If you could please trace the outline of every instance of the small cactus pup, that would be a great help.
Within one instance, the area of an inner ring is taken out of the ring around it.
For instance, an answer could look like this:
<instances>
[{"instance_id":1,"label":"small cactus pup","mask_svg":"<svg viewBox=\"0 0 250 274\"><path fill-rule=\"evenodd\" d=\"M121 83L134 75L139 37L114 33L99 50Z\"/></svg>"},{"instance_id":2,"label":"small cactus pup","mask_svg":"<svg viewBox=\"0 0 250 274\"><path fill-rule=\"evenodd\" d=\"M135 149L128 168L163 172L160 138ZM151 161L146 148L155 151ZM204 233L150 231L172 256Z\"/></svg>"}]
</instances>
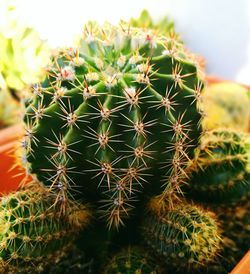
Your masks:
<instances>
[{"instance_id":1,"label":"small cactus pup","mask_svg":"<svg viewBox=\"0 0 250 274\"><path fill-rule=\"evenodd\" d=\"M148 253L144 248L136 246L130 246L118 252L114 255L110 261L105 267L102 273L107 274L116 274L120 273L125 274L166 274L167 272L163 270L153 258Z\"/></svg>"},{"instance_id":2,"label":"small cactus pup","mask_svg":"<svg viewBox=\"0 0 250 274\"><path fill-rule=\"evenodd\" d=\"M1 267L0 273L28 273L36 269L38 273L45 266L47 261L60 254L73 240L78 232L88 224L89 220L90 214L85 206L79 206L72 203L68 208L67 213L58 211L58 207L55 203L55 197L46 189L37 183L33 182L18 191L2 197L0 203L0 263Z\"/></svg>"},{"instance_id":3,"label":"small cactus pup","mask_svg":"<svg viewBox=\"0 0 250 274\"><path fill-rule=\"evenodd\" d=\"M242 199L248 195L250 191L250 135L246 133L242 133L234 130L220 129L216 129L206 133L201 139L201 144L196 149L194 161L189 168L190 182L185 186L184 186L188 196L197 201L210 202L222 204L236 202Z\"/></svg>"},{"instance_id":4,"label":"small cactus pup","mask_svg":"<svg viewBox=\"0 0 250 274\"><path fill-rule=\"evenodd\" d=\"M47 70L47 77L44 82L34 86L34 95L28 107L24 118L26 134L23 143L25 161L27 161L27 170L61 197L65 197L76 188L78 192L82 190L84 197L93 203L98 202L102 211L101 216L106 218L108 225L118 227L130 213L142 193L162 192L171 181L170 177L180 180L184 173L184 169L193 153L193 147L197 144L201 131L200 125L201 115L199 108L199 98L204 85L200 68L196 64L196 60L187 53L183 45L171 37L157 36L154 32L131 27L127 25L113 26L109 24L99 26L92 23L85 26L83 37L79 43L79 47L62 50L54 56ZM174 192L177 188L176 179L169 188Z\"/></svg>"},{"instance_id":5,"label":"small cactus pup","mask_svg":"<svg viewBox=\"0 0 250 274\"><path fill-rule=\"evenodd\" d=\"M169 208L162 200L157 197L151 199L149 206L149 214L145 216L142 226L143 237L145 242L152 250L152 252L158 253L163 259L167 266L171 266L176 270L192 271L204 268L214 260L219 252L220 248L221 240L218 224L213 213L205 210L197 206L183 201L175 204L174 208Z\"/></svg>"}]
</instances>

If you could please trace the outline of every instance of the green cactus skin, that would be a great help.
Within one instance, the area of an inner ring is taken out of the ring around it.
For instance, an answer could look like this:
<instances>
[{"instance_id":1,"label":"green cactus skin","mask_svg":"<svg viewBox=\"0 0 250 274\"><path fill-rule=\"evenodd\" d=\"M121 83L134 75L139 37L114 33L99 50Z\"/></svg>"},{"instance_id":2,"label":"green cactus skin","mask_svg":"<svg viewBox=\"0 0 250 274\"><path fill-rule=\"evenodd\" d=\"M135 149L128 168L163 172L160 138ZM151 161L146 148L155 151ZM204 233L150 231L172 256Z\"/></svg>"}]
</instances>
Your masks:
<instances>
[{"instance_id":1,"label":"green cactus skin","mask_svg":"<svg viewBox=\"0 0 250 274\"><path fill-rule=\"evenodd\" d=\"M174 26L174 22L170 20L166 17L163 18L159 21L155 23L147 10L143 10L140 15L138 19L136 18L131 18L129 22L131 26L146 29L154 29L158 32L157 33L165 35L168 34L177 36L175 33Z\"/></svg>"},{"instance_id":2,"label":"green cactus skin","mask_svg":"<svg viewBox=\"0 0 250 274\"><path fill-rule=\"evenodd\" d=\"M51 194L44 188L38 184L33 183L18 191L10 194L1 198L0 207L0 258L1 270L5 273L13 271L16 273L24 271L27 274L30 266L37 266L37 272L41 267L46 265L46 260L54 257L59 250L66 248L69 243L71 243L78 231L84 227L88 223L90 214L84 206L80 207L75 204L70 205L66 213L58 211L58 207L55 204L55 196Z\"/></svg>"},{"instance_id":3,"label":"green cactus skin","mask_svg":"<svg viewBox=\"0 0 250 274\"><path fill-rule=\"evenodd\" d=\"M135 246L130 247L126 248L114 255L109 263L106 264L105 269L101 272L104 274L166 274L166 271L164 271L158 266L156 262L143 248Z\"/></svg>"},{"instance_id":4,"label":"green cactus skin","mask_svg":"<svg viewBox=\"0 0 250 274\"><path fill-rule=\"evenodd\" d=\"M143 189L149 193L172 189L172 193L178 189L176 179L179 183L184 175L183 167L187 164L200 135L200 122L201 116L198 105L203 84L200 70L195 61L174 38L156 35L151 31L146 31L125 25L117 27L109 25L99 26L92 24L85 26L84 36L78 48L64 50L54 57L49 67L46 80L41 84L34 86L34 97L27 109L25 117L26 127L26 136L23 143L25 162L28 161L27 170L62 197L66 197L75 186L85 194L84 198L92 202L98 201L101 210L109 225L118 227L129 214ZM154 185L151 181L154 176Z\"/></svg>"},{"instance_id":5,"label":"green cactus skin","mask_svg":"<svg viewBox=\"0 0 250 274\"><path fill-rule=\"evenodd\" d=\"M221 241L219 229L217 222L212 212L206 211L197 206L189 204L184 202L176 205L173 209L166 208L165 212L156 210L158 201L156 198L150 206L152 212L146 216L142 226L143 236L144 240L152 250L162 256L166 264L173 267L177 270L183 270L188 271L202 268L212 262L217 255L220 249L220 245Z\"/></svg>"},{"instance_id":6,"label":"green cactus skin","mask_svg":"<svg viewBox=\"0 0 250 274\"><path fill-rule=\"evenodd\" d=\"M190 169L190 181L186 190L187 194L196 200L215 203L233 203L249 194L250 190L250 141L250 137L248 134L242 133L232 130L220 129L216 129L205 134L201 141L201 145L196 150L195 159Z\"/></svg>"}]
</instances>

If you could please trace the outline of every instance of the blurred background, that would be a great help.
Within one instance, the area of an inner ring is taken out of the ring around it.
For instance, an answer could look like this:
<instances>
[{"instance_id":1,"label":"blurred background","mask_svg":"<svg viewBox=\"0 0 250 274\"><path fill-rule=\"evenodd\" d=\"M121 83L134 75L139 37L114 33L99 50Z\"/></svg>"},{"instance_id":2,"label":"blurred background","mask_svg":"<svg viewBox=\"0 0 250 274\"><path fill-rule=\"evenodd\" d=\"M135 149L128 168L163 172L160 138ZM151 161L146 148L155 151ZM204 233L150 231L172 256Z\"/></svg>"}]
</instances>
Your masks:
<instances>
[{"instance_id":1,"label":"blurred background","mask_svg":"<svg viewBox=\"0 0 250 274\"><path fill-rule=\"evenodd\" d=\"M140 13L143 9L148 9L153 18L157 19L167 15L174 20L177 31L191 51L198 53L204 56L206 60L206 67L207 73L216 75L223 78L233 80L250 85L250 0L218 0L214 1L200 0L130 0L123 1L111 0L94 0L88 1L72 0L68 1L64 0L21 0L15 1L7 0L0 0L0 28L6 24L6 16L1 5L8 3L13 3L16 7L15 16L18 16L18 22L34 28L43 39L47 39L50 47L54 47L67 45L71 45L73 40L81 33L82 27L85 22L91 18L100 22L109 21L116 24L120 19L128 20L132 17L138 17Z\"/></svg>"}]
</instances>

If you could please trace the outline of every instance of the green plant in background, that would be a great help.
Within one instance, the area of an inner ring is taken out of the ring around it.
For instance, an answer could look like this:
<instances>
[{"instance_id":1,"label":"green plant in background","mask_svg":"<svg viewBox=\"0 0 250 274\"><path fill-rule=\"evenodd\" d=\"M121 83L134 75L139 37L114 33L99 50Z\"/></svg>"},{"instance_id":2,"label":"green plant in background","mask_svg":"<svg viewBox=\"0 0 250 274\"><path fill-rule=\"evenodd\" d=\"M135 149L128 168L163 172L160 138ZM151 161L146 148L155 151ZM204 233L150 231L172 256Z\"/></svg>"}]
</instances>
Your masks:
<instances>
[{"instance_id":1,"label":"green plant in background","mask_svg":"<svg viewBox=\"0 0 250 274\"><path fill-rule=\"evenodd\" d=\"M28 96L26 95L28 85L35 83L43 78L44 73L42 70L49 60L49 50L47 46L39 37L36 31L21 24L18 18L16 8L9 2L5 1L1 3L1 13L5 16L0 26L0 102L1 106L0 119L1 123L7 125L18 120L18 116L17 111L12 111L18 103L14 101L17 101L24 96ZM4 99L7 99L4 104Z\"/></svg>"},{"instance_id":2,"label":"green plant in background","mask_svg":"<svg viewBox=\"0 0 250 274\"><path fill-rule=\"evenodd\" d=\"M69 209L62 213L55 203L55 197L44 188L37 183L33 182L22 189L1 198L0 205L0 257L1 273L29 273L35 271L39 272L61 254L72 242L75 238L78 232L89 223L90 213L88 209L84 206L79 206L69 201L65 206Z\"/></svg>"},{"instance_id":3,"label":"green plant in background","mask_svg":"<svg viewBox=\"0 0 250 274\"><path fill-rule=\"evenodd\" d=\"M2 90L0 90L0 128L6 126L13 124L19 119L20 119L20 114L18 110L19 108L19 102L14 99L9 92ZM1 74L0 76L0 83L1 81Z\"/></svg>"},{"instance_id":4,"label":"green plant in background","mask_svg":"<svg viewBox=\"0 0 250 274\"><path fill-rule=\"evenodd\" d=\"M250 99L247 94L247 88L246 88L239 84L227 82L223 82L219 83L211 84L204 90L202 97L203 97L203 107L206 114L204 118L202 123L204 128L210 130L222 127L225 128L229 128L233 129L247 132L249 130L250 110Z\"/></svg>"},{"instance_id":5,"label":"green plant in background","mask_svg":"<svg viewBox=\"0 0 250 274\"><path fill-rule=\"evenodd\" d=\"M157 265L157 261L153 259L151 255L148 254L147 250L140 247L135 246L131 246L120 251L115 254L109 262L107 262L105 267L102 273L105 274L116 274L120 273L125 274L165 274L168 272Z\"/></svg>"},{"instance_id":6,"label":"green plant in background","mask_svg":"<svg viewBox=\"0 0 250 274\"><path fill-rule=\"evenodd\" d=\"M154 35L150 30L146 31L123 24L118 27L107 25L101 26L90 24L85 26L84 37L80 42L79 47L63 50L55 55L48 69L46 80L33 88L33 98L27 108L24 120L26 124L26 134L23 142L24 158L29 162L26 166L30 173L35 174L40 181L57 193L59 198L74 190L74 186L81 186L76 190L82 190L84 198L92 202L100 201L101 216L107 219L109 226L119 226L129 214L142 192L166 195L173 195L179 191L179 185L185 176L184 169L193 153L193 146L197 145L200 134L200 122L201 116L198 105L203 84L200 69L181 43L174 38Z\"/></svg>"},{"instance_id":7,"label":"green plant in background","mask_svg":"<svg viewBox=\"0 0 250 274\"><path fill-rule=\"evenodd\" d=\"M190 177L190 181L186 188L186 192L194 199L204 202L220 203L220 204L236 202L242 199L248 195L250 191L250 136L246 133L241 133L234 130L216 129L206 133L202 138L200 146L196 149L194 161L189 168Z\"/></svg>"}]
</instances>

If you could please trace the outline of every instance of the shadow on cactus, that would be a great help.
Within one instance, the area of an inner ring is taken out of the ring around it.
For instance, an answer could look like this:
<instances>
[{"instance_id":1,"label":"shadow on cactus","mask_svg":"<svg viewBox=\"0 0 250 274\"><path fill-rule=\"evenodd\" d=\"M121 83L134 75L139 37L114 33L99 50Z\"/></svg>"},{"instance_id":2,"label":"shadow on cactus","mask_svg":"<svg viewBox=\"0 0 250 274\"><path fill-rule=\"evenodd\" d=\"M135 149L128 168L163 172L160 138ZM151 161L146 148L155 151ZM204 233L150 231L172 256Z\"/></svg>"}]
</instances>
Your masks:
<instances>
[{"instance_id":1,"label":"shadow on cactus","mask_svg":"<svg viewBox=\"0 0 250 274\"><path fill-rule=\"evenodd\" d=\"M24 158L28 161L27 170L61 197L74 194L74 189L82 192L85 199L94 203L98 202L101 213L106 219L109 225L118 227L130 213L143 194L176 193L179 189L179 184L185 176L184 168L193 154L193 146L197 144L200 134L200 122L201 116L198 105L203 84L201 72L196 61L176 39L166 36L158 36L152 31L146 31L122 24L118 27L110 25L99 26L92 23L85 26L83 37L78 47L60 51L52 60L47 70L47 77L45 81L34 86L33 91L34 96L27 108L24 120L26 124L26 136L23 142Z\"/></svg>"},{"instance_id":2,"label":"shadow on cactus","mask_svg":"<svg viewBox=\"0 0 250 274\"><path fill-rule=\"evenodd\" d=\"M35 271L40 272L45 266L63 253L76 237L77 233L89 223L90 213L87 208L68 201L68 208L67 212L61 212L59 206L54 204L55 200L54 195L50 193L43 187L37 183L33 182L22 189L1 198L0 205L0 259L1 273L30 273Z\"/></svg>"}]
</instances>

